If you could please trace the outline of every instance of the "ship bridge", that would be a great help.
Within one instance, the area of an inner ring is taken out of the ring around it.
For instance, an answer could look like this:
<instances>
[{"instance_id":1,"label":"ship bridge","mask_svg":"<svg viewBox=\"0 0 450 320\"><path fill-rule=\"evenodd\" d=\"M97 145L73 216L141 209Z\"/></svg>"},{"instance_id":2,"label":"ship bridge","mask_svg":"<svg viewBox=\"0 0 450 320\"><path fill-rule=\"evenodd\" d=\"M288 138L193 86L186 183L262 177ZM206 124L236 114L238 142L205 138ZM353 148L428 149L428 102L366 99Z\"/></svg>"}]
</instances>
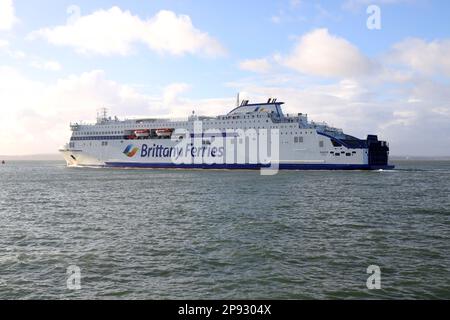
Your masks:
<instances>
[{"instance_id":1,"label":"ship bridge","mask_svg":"<svg viewBox=\"0 0 450 320\"><path fill-rule=\"evenodd\" d=\"M259 103L249 104L247 100L242 101L241 105L233 110L226 115L231 116L244 114L259 113L264 113L274 115L280 118L284 117L281 107L284 103L282 102L277 102L277 99L269 99L267 103Z\"/></svg>"}]
</instances>

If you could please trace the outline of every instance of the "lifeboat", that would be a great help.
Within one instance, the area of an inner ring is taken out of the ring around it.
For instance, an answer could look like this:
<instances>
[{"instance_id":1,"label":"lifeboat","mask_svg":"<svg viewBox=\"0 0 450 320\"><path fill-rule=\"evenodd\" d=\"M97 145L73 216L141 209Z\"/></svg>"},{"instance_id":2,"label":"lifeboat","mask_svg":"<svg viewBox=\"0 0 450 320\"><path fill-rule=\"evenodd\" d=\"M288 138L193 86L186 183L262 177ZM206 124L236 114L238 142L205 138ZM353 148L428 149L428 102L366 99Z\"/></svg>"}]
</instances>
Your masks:
<instances>
[{"instance_id":1,"label":"lifeboat","mask_svg":"<svg viewBox=\"0 0 450 320\"><path fill-rule=\"evenodd\" d=\"M135 130L134 133L137 138L142 138L149 137L150 135L150 130L146 129L142 130Z\"/></svg>"},{"instance_id":2,"label":"lifeboat","mask_svg":"<svg viewBox=\"0 0 450 320\"><path fill-rule=\"evenodd\" d=\"M164 129L159 129L155 130L156 135L159 137L170 137L172 134L174 130L175 129L162 128Z\"/></svg>"}]
</instances>

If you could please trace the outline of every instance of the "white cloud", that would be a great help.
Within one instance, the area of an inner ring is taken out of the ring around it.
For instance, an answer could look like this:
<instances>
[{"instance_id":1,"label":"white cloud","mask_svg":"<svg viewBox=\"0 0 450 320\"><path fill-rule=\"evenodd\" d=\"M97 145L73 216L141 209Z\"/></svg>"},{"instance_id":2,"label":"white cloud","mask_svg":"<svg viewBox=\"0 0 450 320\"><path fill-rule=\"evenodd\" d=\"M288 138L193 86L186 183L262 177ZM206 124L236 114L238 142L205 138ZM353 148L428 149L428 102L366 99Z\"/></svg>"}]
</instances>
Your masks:
<instances>
[{"instance_id":1,"label":"white cloud","mask_svg":"<svg viewBox=\"0 0 450 320\"><path fill-rule=\"evenodd\" d=\"M9 41L1 39L0 40L0 49L4 49L9 47Z\"/></svg>"},{"instance_id":2,"label":"white cloud","mask_svg":"<svg viewBox=\"0 0 450 320\"><path fill-rule=\"evenodd\" d=\"M33 67L37 69L51 71L59 71L63 68L62 67L60 63L56 61L49 60L47 61L33 61L29 64Z\"/></svg>"},{"instance_id":3,"label":"white cloud","mask_svg":"<svg viewBox=\"0 0 450 320\"><path fill-rule=\"evenodd\" d=\"M410 38L394 45L393 48L387 57L387 61L391 63L403 65L408 67L414 71L427 75L443 74L450 77L450 39L438 40L427 42L422 39Z\"/></svg>"},{"instance_id":4,"label":"white cloud","mask_svg":"<svg viewBox=\"0 0 450 320\"><path fill-rule=\"evenodd\" d=\"M25 58L27 56L26 55L23 51L14 49L11 46L11 45L8 40L4 40L0 39L0 54L4 53L5 54L10 57L14 59L20 60Z\"/></svg>"},{"instance_id":5,"label":"white cloud","mask_svg":"<svg viewBox=\"0 0 450 320\"><path fill-rule=\"evenodd\" d=\"M317 29L301 37L298 42L292 53L286 57L281 58L281 63L290 68L302 73L315 76L330 77L350 77L366 75L372 70L372 62L359 51L359 49L343 38L330 35L327 29Z\"/></svg>"},{"instance_id":6,"label":"white cloud","mask_svg":"<svg viewBox=\"0 0 450 320\"><path fill-rule=\"evenodd\" d=\"M164 88L163 95L163 103L166 105L171 105L177 102L178 100L178 96L183 93L187 92L190 88L189 84L183 83L174 83Z\"/></svg>"},{"instance_id":7,"label":"white cloud","mask_svg":"<svg viewBox=\"0 0 450 320\"><path fill-rule=\"evenodd\" d=\"M8 30L12 29L14 25L18 20L15 15L15 11L14 7L13 2L12 0L0 0L0 31L3 30Z\"/></svg>"},{"instance_id":8,"label":"white cloud","mask_svg":"<svg viewBox=\"0 0 450 320\"><path fill-rule=\"evenodd\" d=\"M0 54L5 54L11 58L17 60L21 60L21 62L25 61L28 62L28 65L34 68L47 71L60 71L62 68L61 64L57 61L53 60L46 60L41 58L41 57L30 55L20 50L15 49L10 45L9 41L0 39Z\"/></svg>"},{"instance_id":9,"label":"white cloud","mask_svg":"<svg viewBox=\"0 0 450 320\"><path fill-rule=\"evenodd\" d=\"M99 10L89 15L83 16L65 25L42 29L33 32L29 35L30 39L42 38L55 45L72 47L78 52L84 54L115 55L128 55L134 51L136 44L143 43L151 49L160 53L166 53L174 55L195 54L210 56L219 56L225 54L225 50L218 41L206 33L195 28L189 16L185 15L176 15L173 11L162 10L148 20L143 20L129 11L123 11L117 7L113 7L108 10Z\"/></svg>"},{"instance_id":10,"label":"white cloud","mask_svg":"<svg viewBox=\"0 0 450 320\"><path fill-rule=\"evenodd\" d=\"M160 106L164 117L187 118L194 110L196 114L208 116L215 116L225 114L230 111L235 103L234 97L224 98L198 99L194 100L182 96L191 88L188 84L182 83L175 83L164 88Z\"/></svg>"},{"instance_id":11,"label":"white cloud","mask_svg":"<svg viewBox=\"0 0 450 320\"><path fill-rule=\"evenodd\" d=\"M259 59L250 59L242 61L239 64L240 69L248 71L256 72L257 73L268 73L271 69L271 65L267 58L263 58Z\"/></svg>"}]
</instances>

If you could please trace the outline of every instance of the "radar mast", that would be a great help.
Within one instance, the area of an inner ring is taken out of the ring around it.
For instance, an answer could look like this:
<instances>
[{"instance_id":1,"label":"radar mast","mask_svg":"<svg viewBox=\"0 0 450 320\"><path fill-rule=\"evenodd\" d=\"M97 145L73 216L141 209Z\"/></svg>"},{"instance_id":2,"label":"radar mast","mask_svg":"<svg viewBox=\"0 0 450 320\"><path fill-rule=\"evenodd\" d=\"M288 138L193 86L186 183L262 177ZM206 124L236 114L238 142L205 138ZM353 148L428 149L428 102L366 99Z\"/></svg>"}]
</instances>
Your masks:
<instances>
[{"instance_id":1,"label":"radar mast","mask_svg":"<svg viewBox=\"0 0 450 320\"><path fill-rule=\"evenodd\" d=\"M108 121L108 108L104 107L97 110L97 123L103 123Z\"/></svg>"}]
</instances>

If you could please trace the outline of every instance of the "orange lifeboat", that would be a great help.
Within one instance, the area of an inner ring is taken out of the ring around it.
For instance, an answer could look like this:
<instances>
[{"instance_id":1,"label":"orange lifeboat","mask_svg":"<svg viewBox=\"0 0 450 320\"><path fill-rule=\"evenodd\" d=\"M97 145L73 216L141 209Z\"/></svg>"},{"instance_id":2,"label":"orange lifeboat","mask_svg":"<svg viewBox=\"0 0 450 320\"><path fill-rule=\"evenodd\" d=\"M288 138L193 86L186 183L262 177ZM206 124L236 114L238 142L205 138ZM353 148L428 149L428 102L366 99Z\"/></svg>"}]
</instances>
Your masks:
<instances>
[{"instance_id":1,"label":"orange lifeboat","mask_svg":"<svg viewBox=\"0 0 450 320\"><path fill-rule=\"evenodd\" d=\"M175 129L163 128L161 129L159 129L155 130L156 135L159 137L170 137L172 134L174 130Z\"/></svg>"},{"instance_id":2,"label":"orange lifeboat","mask_svg":"<svg viewBox=\"0 0 450 320\"><path fill-rule=\"evenodd\" d=\"M143 130L135 130L134 133L137 138L142 138L149 137L150 133L150 130L149 129L145 129Z\"/></svg>"}]
</instances>

